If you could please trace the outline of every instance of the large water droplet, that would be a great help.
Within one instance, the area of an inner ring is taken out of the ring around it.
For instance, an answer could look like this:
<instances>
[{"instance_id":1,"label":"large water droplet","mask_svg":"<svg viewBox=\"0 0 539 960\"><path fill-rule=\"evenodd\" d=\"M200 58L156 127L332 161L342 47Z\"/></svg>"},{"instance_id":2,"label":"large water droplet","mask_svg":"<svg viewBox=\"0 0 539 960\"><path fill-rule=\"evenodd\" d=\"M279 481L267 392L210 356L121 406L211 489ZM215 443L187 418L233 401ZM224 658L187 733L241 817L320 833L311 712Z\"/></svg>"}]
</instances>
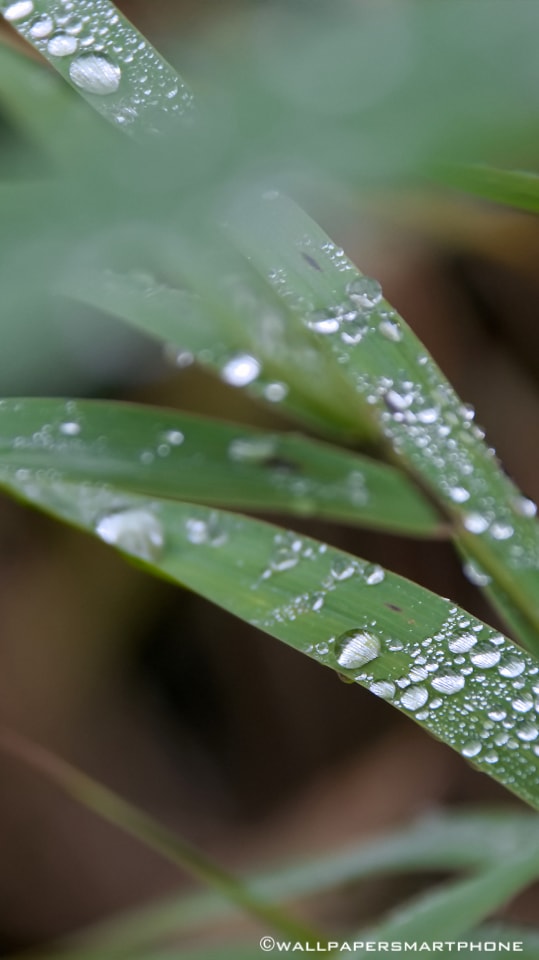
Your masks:
<instances>
[{"instance_id":1,"label":"large water droplet","mask_svg":"<svg viewBox=\"0 0 539 960\"><path fill-rule=\"evenodd\" d=\"M332 315L331 311L318 310L313 312L306 318L305 325L314 332L323 335L332 334L338 332L340 325L340 319L338 315Z\"/></svg>"},{"instance_id":2,"label":"large water droplet","mask_svg":"<svg viewBox=\"0 0 539 960\"><path fill-rule=\"evenodd\" d=\"M372 309L381 301L383 294L381 285L376 279L365 276L361 276L350 282L346 288L346 292L352 302L363 309Z\"/></svg>"},{"instance_id":3,"label":"large water droplet","mask_svg":"<svg viewBox=\"0 0 539 960\"><path fill-rule=\"evenodd\" d=\"M337 662L344 669L354 670L377 658L380 654L381 647L379 639L368 632L355 629L341 634L335 641L334 649Z\"/></svg>"},{"instance_id":4,"label":"large water droplet","mask_svg":"<svg viewBox=\"0 0 539 960\"><path fill-rule=\"evenodd\" d=\"M372 693L381 698L389 700L394 698L396 690L395 685L392 681L385 680L376 681L371 684L369 688Z\"/></svg>"},{"instance_id":5,"label":"large water droplet","mask_svg":"<svg viewBox=\"0 0 539 960\"><path fill-rule=\"evenodd\" d=\"M399 326L395 323L384 319L379 325L379 331L385 339L394 342L400 342L402 339L402 332Z\"/></svg>"},{"instance_id":6,"label":"large water droplet","mask_svg":"<svg viewBox=\"0 0 539 960\"><path fill-rule=\"evenodd\" d=\"M519 713L526 713L533 709L534 705L534 701L530 694L523 694L520 696L515 698L512 702L512 706L515 711Z\"/></svg>"},{"instance_id":7,"label":"large water droplet","mask_svg":"<svg viewBox=\"0 0 539 960\"><path fill-rule=\"evenodd\" d=\"M2 12L5 19L11 22L16 22L29 16L34 11L34 5L32 0L19 0L19 2L12 3Z\"/></svg>"},{"instance_id":8,"label":"large water droplet","mask_svg":"<svg viewBox=\"0 0 539 960\"><path fill-rule=\"evenodd\" d=\"M149 508L135 507L109 513L98 521L95 528L97 534L102 540L142 559L150 561L154 561L158 559L163 549L165 540L163 528L159 519Z\"/></svg>"},{"instance_id":9,"label":"large water droplet","mask_svg":"<svg viewBox=\"0 0 539 960\"><path fill-rule=\"evenodd\" d=\"M470 633L460 636L449 640L448 645L450 651L456 654L465 653L472 649L477 643L477 637Z\"/></svg>"},{"instance_id":10,"label":"large water droplet","mask_svg":"<svg viewBox=\"0 0 539 960\"><path fill-rule=\"evenodd\" d=\"M331 575L337 580L341 581L346 580L353 576L356 572L356 563L351 559L344 556L337 556L332 560L331 567Z\"/></svg>"},{"instance_id":11,"label":"large water droplet","mask_svg":"<svg viewBox=\"0 0 539 960\"><path fill-rule=\"evenodd\" d=\"M521 726L517 732L517 736L521 741L526 742L530 742L535 740L539 735L539 729L534 724L528 723Z\"/></svg>"},{"instance_id":12,"label":"large water droplet","mask_svg":"<svg viewBox=\"0 0 539 960\"><path fill-rule=\"evenodd\" d=\"M369 586L378 584L384 581L385 577L385 573L382 567L378 565L374 565L374 566L366 571L366 582Z\"/></svg>"},{"instance_id":13,"label":"large water droplet","mask_svg":"<svg viewBox=\"0 0 539 960\"><path fill-rule=\"evenodd\" d=\"M530 518L536 516L537 512L537 505L531 500L523 496L518 496L513 499L513 507L516 513L521 516Z\"/></svg>"},{"instance_id":14,"label":"large water droplet","mask_svg":"<svg viewBox=\"0 0 539 960\"><path fill-rule=\"evenodd\" d=\"M261 370L261 365L258 360L251 355L247 354L240 354L233 357L226 363L221 372L222 379L231 386L242 387L252 383L258 376Z\"/></svg>"},{"instance_id":15,"label":"large water droplet","mask_svg":"<svg viewBox=\"0 0 539 960\"><path fill-rule=\"evenodd\" d=\"M525 663L516 656L509 654L502 658L498 669L501 676L509 678L516 678L525 671Z\"/></svg>"},{"instance_id":16,"label":"large water droplet","mask_svg":"<svg viewBox=\"0 0 539 960\"><path fill-rule=\"evenodd\" d=\"M179 446L183 443L185 438L183 433L178 430L169 430L164 433L164 438L166 442L173 446Z\"/></svg>"},{"instance_id":17,"label":"large water droplet","mask_svg":"<svg viewBox=\"0 0 539 960\"><path fill-rule=\"evenodd\" d=\"M88 53L79 56L71 62L69 69L69 75L73 83L82 90L88 93L100 96L106 96L114 93L119 89L121 78L121 68L103 55Z\"/></svg>"},{"instance_id":18,"label":"large water droplet","mask_svg":"<svg viewBox=\"0 0 539 960\"><path fill-rule=\"evenodd\" d=\"M455 486L450 488L448 492L450 497L453 502L458 503L464 503L470 498L470 494L464 487L460 486Z\"/></svg>"},{"instance_id":19,"label":"large water droplet","mask_svg":"<svg viewBox=\"0 0 539 960\"><path fill-rule=\"evenodd\" d=\"M463 746L462 751L463 756L467 758L472 758L478 755L482 748L482 744L477 740L471 740Z\"/></svg>"},{"instance_id":20,"label":"large water droplet","mask_svg":"<svg viewBox=\"0 0 539 960\"><path fill-rule=\"evenodd\" d=\"M411 711L419 710L422 707L427 703L429 695L427 688L423 686L411 686L402 693L400 702L402 706Z\"/></svg>"},{"instance_id":21,"label":"large water droplet","mask_svg":"<svg viewBox=\"0 0 539 960\"><path fill-rule=\"evenodd\" d=\"M71 421L67 421L60 424L60 431L63 435L68 436L76 436L80 434L81 430L81 426L77 422Z\"/></svg>"},{"instance_id":22,"label":"large water droplet","mask_svg":"<svg viewBox=\"0 0 539 960\"><path fill-rule=\"evenodd\" d=\"M496 521L491 526L489 532L492 537L497 540L505 540L510 538L513 536L514 530L510 524L502 521Z\"/></svg>"},{"instance_id":23,"label":"large water droplet","mask_svg":"<svg viewBox=\"0 0 539 960\"><path fill-rule=\"evenodd\" d=\"M450 694L454 694L462 690L465 684L465 678L459 674L454 673L450 671L445 671L447 672L435 676L431 682L433 688L437 690L439 693Z\"/></svg>"},{"instance_id":24,"label":"large water droplet","mask_svg":"<svg viewBox=\"0 0 539 960\"><path fill-rule=\"evenodd\" d=\"M483 644L475 648L470 656L470 660L474 665L483 669L491 668L499 663L501 656L500 651L487 644Z\"/></svg>"},{"instance_id":25,"label":"large water droplet","mask_svg":"<svg viewBox=\"0 0 539 960\"><path fill-rule=\"evenodd\" d=\"M468 559L463 566L463 572L465 576L470 582L476 586L486 586L490 584L492 580L491 576L487 573L474 561Z\"/></svg>"},{"instance_id":26,"label":"large water droplet","mask_svg":"<svg viewBox=\"0 0 539 960\"><path fill-rule=\"evenodd\" d=\"M60 32L53 35L50 39L47 45L47 51L50 55L58 57L70 56L77 50L78 44L78 40L73 36L67 33Z\"/></svg>"},{"instance_id":27,"label":"large water droplet","mask_svg":"<svg viewBox=\"0 0 539 960\"><path fill-rule=\"evenodd\" d=\"M489 525L489 520L484 516L476 512L471 512L465 516L463 522L466 529L471 533L476 534L480 534L486 531Z\"/></svg>"}]
</instances>

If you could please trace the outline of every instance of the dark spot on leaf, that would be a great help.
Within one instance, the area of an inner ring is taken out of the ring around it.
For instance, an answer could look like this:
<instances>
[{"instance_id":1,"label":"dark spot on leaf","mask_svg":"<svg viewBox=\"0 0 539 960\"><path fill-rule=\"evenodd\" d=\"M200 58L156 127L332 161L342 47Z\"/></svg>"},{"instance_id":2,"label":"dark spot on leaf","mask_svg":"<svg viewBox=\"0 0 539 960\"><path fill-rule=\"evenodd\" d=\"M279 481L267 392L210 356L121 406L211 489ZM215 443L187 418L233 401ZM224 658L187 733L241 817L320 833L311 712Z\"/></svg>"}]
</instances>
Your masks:
<instances>
[{"instance_id":1,"label":"dark spot on leaf","mask_svg":"<svg viewBox=\"0 0 539 960\"><path fill-rule=\"evenodd\" d=\"M302 256L307 263L314 269L322 273L322 269L318 262L311 256L303 251Z\"/></svg>"},{"instance_id":2,"label":"dark spot on leaf","mask_svg":"<svg viewBox=\"0 0 539 960\"><path fill-rule=\"evenodd\" d=\"M386 604L385 602L385 606L394 611L398 612L402 612L402 608L392 603L387 602Z\"/></svg>"}]
</instances>

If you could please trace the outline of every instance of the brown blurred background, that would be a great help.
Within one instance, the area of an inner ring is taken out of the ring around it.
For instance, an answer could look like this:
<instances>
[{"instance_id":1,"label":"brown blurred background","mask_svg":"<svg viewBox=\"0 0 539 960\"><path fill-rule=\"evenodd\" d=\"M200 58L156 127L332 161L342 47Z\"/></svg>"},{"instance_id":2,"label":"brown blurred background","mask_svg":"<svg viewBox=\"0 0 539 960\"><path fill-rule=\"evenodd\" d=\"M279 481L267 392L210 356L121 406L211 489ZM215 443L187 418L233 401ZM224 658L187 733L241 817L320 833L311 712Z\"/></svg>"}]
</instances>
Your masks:
<instances>
[{"instance_id":1,"label":"brown blurred background","mask_svg":"<svg viewBox=\"0 0 539 960\"><path fill-rule=\"evenodd\" d=\"M324 849L375 834L443 804L519 803L387 705L191 595L152 580L100 544L3 499L0 505L0 703L3 720L86 770L234 868ZM539 351L537 263L539 236L538 220L458 198L434 196L389 199L363 218L356 231L335 221L332 232L362 268L382 280L386 295L405 316L466 401L473 403L489 440L527 496L539 498L539 450L537 442ZM1 780L0 801L0 945L5 952L38 944L190 883L172 868L65 797L36 774L0 755ZM464 578L450 547L305 522L294 526L393 569L454 600L489 622L496 622L475 589ZM114 395L264 425L277 422L245 398L192 368L176 372L162 365L142 385ZM184 37L233 3L127 0L119 5L158 45L173 19L180 21ZM407 890L400 884L374 884L331 909L334 916L375 914ZM533 898L529 893L512 908L511 916L533 919Z\"/></svg>"}]
</instances>

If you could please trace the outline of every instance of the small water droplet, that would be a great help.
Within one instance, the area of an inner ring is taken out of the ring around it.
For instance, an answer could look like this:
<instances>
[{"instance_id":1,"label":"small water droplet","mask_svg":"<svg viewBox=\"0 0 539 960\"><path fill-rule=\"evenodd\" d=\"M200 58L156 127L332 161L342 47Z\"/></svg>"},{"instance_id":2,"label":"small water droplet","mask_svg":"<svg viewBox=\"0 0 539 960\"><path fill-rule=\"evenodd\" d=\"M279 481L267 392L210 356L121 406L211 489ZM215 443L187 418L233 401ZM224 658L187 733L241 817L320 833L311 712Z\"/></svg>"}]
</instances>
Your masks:
<instances>
[{"instance_id":1,"label":"small water droplet","mask_svg":"<svg viewBox=\"0 0 539 960\"><path fill-rule=\"evenodd\" d=\"M32 24L29 30L29 36L34 40L46 39L53 32L54 26L53 20L48 15L44 15L37 18Z\"/></svg>"},{"instance_id":2,"label":"small water droplet","mask_svg":"<svg viewBox=\"0 0 539 960\"><path fill-rule=\"evenodd\" d=\"M431 424L436 422L439 416L439 409L435 407L433 407L420 410L417 414L417 418L420 423L425 424Z\"/></svg>"},{"instance_id":3,"label":"small water droplet","mask_svg":"<svg viewBox=\"0 0 539 960\"><path fill-rule=\"evenodd\" d=\"M402 411L406 410L413 404L413 395L410 393L400 393L394 389L390 389L385 395L385 400L387 405L391 410Z\"/></svg>"},{"instance_id":4,"label":"small water droplet","mask_svg":"<svg viewBox=\"0 0 539 960\"><path fill-rule=\"evenodd\" d=\"M507 678L513 678L517 677L523 673L525 669L525 663L517 657L511 654L503 656L498 668L500 675Z\"/></svg>"},{"instance_id":5,"label":"small water droplet","mask_svg":"<svg viewBox=\"0 0 539 960\"><path fill-rule=\"evenodd\" d=\"M476 512L471 512L464 517L463 523L466 530L474 534L480 534L486 531L489 525L489 520L481 514Z\"/></svg>"},{"instance_id":6,"label":"small water droplet","mask_svg":"<svg viewBox=\"0 0 539 960\"><path fill-rule=\"evenodd\" d=\"M474 665L484 669L491 668L499 663L501 656L500 651L487 644L482 644L474 649L470 656L470 660Z\"/></svg>"},{"instance_id":7,"label":"small water droplet","mask_svg":"<svg viewBox=\"0 0 539 960\"><path fill-rule=\"evenodd\" d=\"M522 725L517 732L517 736L521 741L528 742L534 741L539 735L539 729L534 724L528 723Z\"/></svg>"},{"instance_id":8,"label":"small water droplet","mask_svg":"<svg viewBox=\"0 0 539 960\"><path fill-rule=\"evenodd\" d=\"M339 581L343 581L348 579L356 573L356 565L353 560L345 556L337 556L332 560L330 572L333 578Z\"/></svg>"},{"instance_id":9,"label":"small water droplet","mask_svg":"<svg viewBox=\"0 0 539 960\"><path fill-rule=\"evenodd\" d=\"M465 684L465 678L459 674L449 671L445 671L447 672L436 675L431 681L432 687L440 693L447 694L454 694L462 690Z\"/></svg>"},{"instance_id":10,"label":"small water droplet","mask_svg":"<svg viewBox=\"0 0 539 960\"><path fill-rule=\"evenodd\" d=\"M247 354L240 354L233 357L226 363L221 372L221 378L228 384L232 386L239 387L246 386L256 380L261 370L261 365L258 360L251 355Z\"/></svg>"},{"instance_id":11,"label":"small water droplet","mask_svg":"<svg viewBox=\"0 0 539 960\"><path fill-rule=\"evenodd\" d=\"M337 663L344 669L354 670L377 658L380 654L381 647L379 639L367 631L354 629L345 632L336 638L334 647Z\"/></svg>"},{"instance_id":12,"label":"small water droplet","mask_svg":"<svg viewBox=\"0 0 539 960\"><path fill-rule=\"evenodd\" d=\"M3 14L6 20L12 22L16 22L25 18L32 14L34 7L33 0L19 0L19 2L12 3L7 8L3 10Z\"/></svg>"},{"instance_id":13,"label":"small water droplet","mask_svg":"<svg viewBox=\"0 0 539 960\"><path fill-rule=\"evenodd\" d=\"M532 500L523 496L519 496L514 498L512 502L515 512L521 516L531 518L537 515L537 505Z\"/></svg>"},{"instance_id":14,"label":"small water droplet","mask_svg":"<svg viewBox=\"0 0 539 960\"><path fill-rule=\"evenodd\" d=\"M409 686L402 695L400 702L403 707L411 711L417 711L427 703L429 696L428 690L423 686Z\"/></svg>"},{"instance_id":15,"label":"small water droplet","mask_svg":"<svg viewBox=\"0 0 539 960\"><path fill-rule=\"evenodd\" d=\"M179 446L183 443L185 438L183 432L176 430L169 430L164 433L164 438L166 442L173 446Z\"/></svg>"},{"instance_id":16,"label":"small water droplet","mask_svg":"<svg viewBox=\"0 0 539 960\"><path fill-rule=\"evenodd\" d=\"M476 586L487 586L491 583L492 579L475 561L469 560L463 564L463 573L470 583Z\"/></svg>"},{"instance_id":17,"label":"small water droplet","mask_svg":"<svg viewBox=\"0 0 539 960\"><path fill-rule=\"evenodd\" d=\"M50 55L58 57L70 56L77 50L78 44L77 38L65 32L58 32L51 37L47 45L47 51Z\"/></svg>"},{"instance_id":18,"label":"small water droplet","mask_svg":"<svg viewBox=\"0 0 539 960\"><path fill-rule=\"evenodd\" d=\"M366 581L367 585L375 585L380 583L384 581L385 577L385 573L382 567L376 564L366 575Z\"/></svg>"},{"instance_id":19,"label":"small water droplet","mask_svg":"<svg viewBox=\"0 0 539 960\"><path fill-rule=\"evenodd\" d=\"M273 382L268 384L264 387L263 394L267 401L273 403L278 403L284 400L288 394L289 388L285 383L279 382Z\"/></svg>"},{"instance_id":20,"label":"small water droplet","mask_svg":"<svg viewBox=\"0 0 539 960\"><path fill-rule=\"evenodd\" d=\"M276 439L272 436L263 436L255 437L236 438L229 443L228 452L230 459L236 462L253 463L261 463L269 459L275 455L277 448Z\"/></svg>"},{"instance_id":21,"label":"small water droplet","mask_svg":"<svg viewBox=\"0 0 539 960\"><path fill-rule=\"evenodd\" d=\"M487 715L492 721L497 722L501 722L506 718L507 714L506 710L502 708L497 708L489 711Z\"/></svg>"},{"instance_id":22,"label":"small water droplet","mask_svg":"<svg viewBox=\"0 0 539 960\"><path fill-rule=\"evenodd\" d=\"M157 561L163 549L165 540L163 528L160 520L150 509L138 507L115 511L104 516L97 522L95 529L98 536L107 543L118 547L135 556L148 561Z\"/></svg>"},{"instance_id":23,"label":"small water droplet","mask_svg":"<svg viewBox=\"0 0 539 960\"><path fill-rule=\"evenodd\" d=\"M453 502L458 503L463 503L467 501L470 497L469 493L464 487L460 486L456 486L449 489L449 496Z\"/></svg>"},{"instance_id":24,"label":"small water droplet","mask_svg":"<svg viewBox=\"0 0 539 960\"><path fill-rule=\"evenodd\" d=\"M491 764L491 765L497 763L499 758L497 754L493 751L490 752L486 754L485 754L484 758L483 758L485 762Z\"/></svg>"},{"instance_id":25,"label":"small water droplet","mask_svg":"<svg viewBox=\"0 0 539 960\"><path fill-rule=\"evenodd\" d=\"M505 540L510 538L513 536L514 530L511 524L500 521L496 521L491 526L489 532L492 537L497 540Z\"/></svg>"},{"instance_id":26,"label":"small water droplet","mask_svg":"<svg viewBox=\"0 0 539 960\"><path fill-rule=\"evenodd\" d=\"M468 633L461 636L453 638L448 641L448 646L450 651L455 654L466 653L472 649L477 643L477 637L470 633Z\"/></svg>"},{"instance_id":27,"label":"small water droplet","mask_svg":"<svg viewBox=\"0 0 539 960\"><path fill-rule=\"evenodd\" d=\"M462 751L463 756L467 758L472 758L476 756L481 752L482 748L482 744L477 740L471 740L463 746Z\"/></svg>"},{"instance_id":28,"label":"small water droplet","mask_svg":"<svg viewBox=\"0 0 539 960\"><path fill-rule=\"evenodd\" d=\"M376 279L366 276L360 276L349 283L346 288L346 292L352 302L363 309L372 309L382 300L383 294L382 288L380 284Z\"/></svg>"},{"instance_id":29,"label":"small water droplet","mask_svg":"<svg viewBox=\"0 0 539 960\"><path fill-rule=\"evenodd\" d=\"M369 686L370 691L377 696L383 699L389 700L394 698L396 690L395 685L392 681L385 680L376 681Z\"/></svg>"},{"instance_id":30,"label":"small water droplet","mask_svg":"<svg viewBox=\"0 0 539 960\"><path fill-rule=\"evenodd\" d=\"M328 335L338 332L340 325L340 316L335 314L331 311L318 310L313 312L305 319L305 325L312 331L321 335Z\"/></svg>"},{"instance_id":31,"label":"small water droplet","mask_svg":"<svg viewBox=\"0 0 539 960\"><path fill-rule=\"evenodd\" d=\"M121 78L121 69L108 58L100 54L86 53L79 56L71 62L69 69L69 75L73 83L82 90L88 93L100 96L105 96L113 94L119 89Z\"/></svg>"},{"instance_id":32,"label":"small water droplet","mask_svg":"<svg viewBox=\"0 0 539 960\"><path fill-rule=\"evenodd\" d=\"M394 342L400 342L402 339L402 332L399 326L395 323L384 319L379 325L379 332L388 340Z\"/></svg>"},{"instance_id":33,"label":"small water droplet","mask_svg":"<svg viewBox=\"0 0 539 960\"><path fill-rule=\"evenodd\" d=\"M60 423L60 432L67 436L75 436L79 435L81 431L81 426L77 423L72 421Z\"/></svg>"}]
</instances>

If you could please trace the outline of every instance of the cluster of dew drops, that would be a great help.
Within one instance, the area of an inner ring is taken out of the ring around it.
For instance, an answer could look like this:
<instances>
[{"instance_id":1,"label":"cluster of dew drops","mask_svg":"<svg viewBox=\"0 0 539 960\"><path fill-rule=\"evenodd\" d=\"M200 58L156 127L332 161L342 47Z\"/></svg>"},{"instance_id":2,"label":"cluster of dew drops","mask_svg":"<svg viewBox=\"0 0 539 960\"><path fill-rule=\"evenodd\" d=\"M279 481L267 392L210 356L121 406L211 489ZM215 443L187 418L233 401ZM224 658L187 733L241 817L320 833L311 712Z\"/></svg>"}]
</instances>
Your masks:
<instances>
[{"instance_id":1,"label":"cluster of dew drops","mask_svg":"<svg viewBox=\"0 0 539 960\"><path fill-rule=\"evenodd\" d=\"M119 92L120 96L110 108L110 119L121 125L132 123L137 119L140 111L152 107L168 113L182 113L191 103L191 94L153 50L150 45L126 24L112 6L99 0L50 0L46 12L36 12L34 0L18 0L0 6L4 18L15 26L17 30L41 52L48 57L69 61L68 73L73 84L83 92L104 99ZM136 70L130 70L128 89L123 97L121 88L123 75L136 60Z\"/></svg>"},{"instance_id":2,"label":"cluster of dew drops","mask_svg":"<svg viewBox=\"0 0 539 960\"><path fill-rule=\"evenodd\" d=\"M350 281L346 288L347 299L339 305L312 311L307 315L304 322L308 329L322 336L338 334L343 344L353 346L359 344L369 330L375 315L378 320L378 332L388 340L398 343L402 338L402 332L398 324L396 313L383 304L383 293L381 285L376 279L363 275Z\"/></svg>"}]
</instances>

